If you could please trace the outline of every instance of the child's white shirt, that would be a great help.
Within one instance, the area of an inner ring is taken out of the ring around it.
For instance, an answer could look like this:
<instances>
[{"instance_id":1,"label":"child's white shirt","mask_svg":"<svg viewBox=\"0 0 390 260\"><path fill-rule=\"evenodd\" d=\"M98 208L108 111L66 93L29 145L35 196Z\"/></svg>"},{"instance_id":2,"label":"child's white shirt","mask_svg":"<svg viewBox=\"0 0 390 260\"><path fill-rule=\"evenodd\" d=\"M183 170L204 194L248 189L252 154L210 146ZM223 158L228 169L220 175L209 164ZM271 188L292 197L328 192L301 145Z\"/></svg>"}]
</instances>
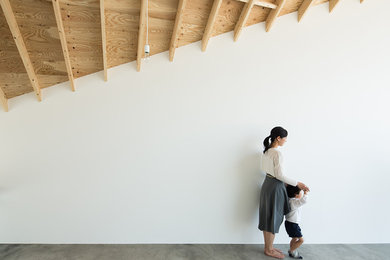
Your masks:
<instances>
[{"instance_id":1,"label":"child's white shirt","mask_svg":"<svg viewBox=\"0 0 390 260\"><path fill-rule=\"evenodd\" d=\"M300 207L306 203L307 197L305 194L300 199L294 198L290 198L289 201L291 211L286 215L286 219L287 221L299 224L300 220L301 220L300 211Z\"/></svg>"}]
</instances>

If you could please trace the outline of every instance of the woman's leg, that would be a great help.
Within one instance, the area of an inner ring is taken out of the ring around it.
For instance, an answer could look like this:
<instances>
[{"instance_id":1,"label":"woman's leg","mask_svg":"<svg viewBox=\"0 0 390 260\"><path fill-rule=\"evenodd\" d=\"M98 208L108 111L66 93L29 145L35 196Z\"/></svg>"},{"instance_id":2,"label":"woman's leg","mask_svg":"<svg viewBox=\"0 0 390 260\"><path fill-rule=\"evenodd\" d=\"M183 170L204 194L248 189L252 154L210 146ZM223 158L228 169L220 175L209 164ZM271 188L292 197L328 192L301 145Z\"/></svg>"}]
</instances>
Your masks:
<instances>
[{"instance_id":1,"label":"woman's leg","mask_svg":"<svg viewBox=\"0 0 390 260\"><path fill-rule=\"evenodd\" d=\"M273 233L265 231L263 231L265 245L264 248L264 254L266 255L280 259L284 259L284 255L281 251L274 248L273 245L274 240L275 236Z\"/></svg>"}]
</instances>

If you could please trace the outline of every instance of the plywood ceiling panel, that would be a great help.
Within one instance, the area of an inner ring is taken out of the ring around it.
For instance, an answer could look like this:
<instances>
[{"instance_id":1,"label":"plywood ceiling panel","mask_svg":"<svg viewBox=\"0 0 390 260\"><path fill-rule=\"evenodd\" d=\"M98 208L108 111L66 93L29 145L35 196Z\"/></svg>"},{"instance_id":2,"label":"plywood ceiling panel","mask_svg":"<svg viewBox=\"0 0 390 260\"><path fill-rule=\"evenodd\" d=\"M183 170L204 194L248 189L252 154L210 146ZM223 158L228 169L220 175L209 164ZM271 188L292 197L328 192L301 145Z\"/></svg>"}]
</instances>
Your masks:
<instances>
[{"instance_id":1,"label":"plywood ceiling panel","mask_svg":"<svg viewBox=\"0 0 390 260\"><path fill-rule=\"evenodd\" d=\"M65 33L68 44L69 54L71 64L74 77L76 78L103 70L102 46L100 17L100 4L99 0L61 0L60 3L61 11Z\"/></svg>"},{"instance_id":2,"label":"plywood ceiling panel","mask_svg":"<svg viewBox=\"0 0 390 260\"><path fill-rule=\"evenodd\" d=\"M16 19L41 87L47 87L61 82L68 81L67 73L51 0L10 0ZM103 60L101 26L100 9L100 0L59 0L65 35L73 74L75 78L103 70ZM141 0L104 0L104 6L107 49L108 68L136 60L137 56L139 24ZM3 13L0 11L0 86L6 97L10 98L33 91L18 51ZM148 0L149 24L148 37L152 55L169 50L179 0ZM177 35L177 43L178 47L202 40L214 0L187 0L184 6L182 22ZM245 4L245 0L223 0L217 13L216 18L211 30L213 36L234 30ZM271 9L255 5L251 10L245 26L263 22L267 19ZM279 15L283 15L297 11L304 0L287 0ZM317 0L314 5L323 4L329 0ZM261 1L277 4L275 0L263 0Z\"/></svg>"},{"instance_id":3,"label":"plywood ceiling panel","mask_svg":"<svg viewBox=\"0 0 390 260\"><path fill-rule=\"evenodd\" d=\"M2 10L0 7L0 76L0 86L5 94L6 98L11 98L33 91L32 87L29 80L21 58L11 33L4 15Z\"/></svg>"},{"instance_id":4,"label":"plywood ceiling panel","mask_svg":"<svg viewBox=\"0 0 390 260\"><path fill-rule=\"evenodd\" d=\"M40 87L43 88L48 87L63 82L68 81L67 73L58 32L52 4L48 1L26 0L11 0L10 2L16 19L30 58L39 82Z\"/></svg>"}]
</instances>

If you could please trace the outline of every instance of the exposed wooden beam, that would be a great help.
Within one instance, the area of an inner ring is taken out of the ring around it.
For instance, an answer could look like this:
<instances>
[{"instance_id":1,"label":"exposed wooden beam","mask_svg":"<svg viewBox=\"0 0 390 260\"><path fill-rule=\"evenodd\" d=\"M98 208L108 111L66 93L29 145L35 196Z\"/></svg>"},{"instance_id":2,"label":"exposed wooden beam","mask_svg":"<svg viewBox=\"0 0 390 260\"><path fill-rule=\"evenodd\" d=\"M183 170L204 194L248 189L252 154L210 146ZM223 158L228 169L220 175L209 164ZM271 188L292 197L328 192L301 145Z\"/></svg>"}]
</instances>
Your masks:
<instances>
[{"instance_id":1,"label":"exposed wooden beam","mask_svg":"<svg viewBox=\"0 0 390 260\"><path fill-rule=\"evenodd\" d=\"M179 0L174 27L170 43L169 56L169 60L172 61L173 61L175 50L177 47L178 39L180 31L182 21L184 10L187 0Z\"/></svg>"},{"instance_id":2,"label":"exposed wooden beam","mask_svg":"<svg viewBox=\"0 0 390 260\"><path fill-rule=\"evenodd\" d=\"M304 0L300 7L299 6L298 13L298 23L301 20L309 8L314 4L315 0Z\"/></svg>"},{"instance_id":3,"label":"exposed wooden beam","mask_svg":"<svg viewBox=\"0 0 390 260\"><path fill-rule=\"evenodd\" d=\"M61 12L60 7L59 0L52 0L53 7L57 25L57 28L59 33L61 45L63 51L64 59L66 66L68 76L71 86L72 91L75 91L74 79L70 61L66 38L62 20Z\"/></svg>"},{"instance_id":4,"label":"exposed wooden beam","mask_svg":"<svg viewBox=\"0 0 390 260\"><path fill-rule=\"evenodd\" d=\"M218 13L219 10L223 0L214 0L213 4L208 20L205 30L202 40L202 51L204 51L206 50L209 39L212 35L213 29Z\"/></svg>"},{"instance_id":5,"label":"exposed wooden beam","mask_svg":"<svg viewBox=\"0 0 390 260\"><path fill-rule=\"evenodd\" d=\"M10 4L9 0L0 0L0 4L1 6L9 27L16 44L18 50L31 83L37 97L38 101L42 101L41 95L41 91L36 74L35 73L24 42L16 21L15 17Z\"/></svg>"},{"instance_id":6,"label":"exposed wooden beam","mask_svg":"<svg viewBox=\"0 0 390 260\"><path fill-rule=\"evenodd\" d=\"M147 11L148 7L147 4L147 0L141 0L140 17L139 27L138 38L137 60L137 71L140 71L141 65L141 61L144 55L144 49L146 38L146 23L148 18L147 15Z\"/></svg>"},{"instance_id":7,"label":"exposed wooden beam","mask_svg":"<svg viewBox=\"0 0 390 260\"><path fill-rule=\"evenodd\" d=\"M0 86L0 99L2 103L3 107L6 113L7 111L8 113L8 100L5 95L5 94L1 88Z\"/></svg>"},{"instance_id":8,"label":"exposed wooden beam","mask_svg":"<svg viewBox=\"0 0 390 260\"><path fill-rule=\"evenodd\" d=\"M234 41L237 41L238 38L242 30L242 29L245 25L251 11L254 5L255 0L249 0L245 5L242 11L238 21L235 27L234 32Z\"/></svg>"},{"instance_id":9,"label":"exposed wooden beam","mask_svg":"<svg viewBox=\"0 0 390 260\"><path fill-rule=\"evenodd\" d=\"M100 6L101 24L102 42L103 59L104 71L104 80L107 81L107 71L108 67L107 64L106 37L105 20L104 1L105 0L100 0Z\"/></svg>"},{"instance_id":10,"label":"exposed wooden beam","mask_svg":"<svg viewBox=\"0 0 390 260\"><path fill-rule=\"evenodd\" d=\"M339 2L341 0L329 0L329 12L333 12L332 11Z\"/></svg>"},{"instance_id":11,"label":"exposed wooden beam","mask_svg":"<svg viewBox=\"0 0 390 260\"><path fill-rule=\"evenodd\" d=\"M266 20L266 31L268 32L272 26L274 22L279 15L283 7L286 2L286 0L276 0L276 2L278 5L276 9L272 9L269 14Z\"/></svg>"},{"instance_id":12,"label":"exposed wooden beam","mask_svg":"<svg viewBox=\"0 0 390 260\"><path fill-rule=\"evenodd\" d=\"M364 0L360 0L360 3L363 3Z\"/></svg>"},{"instance_id":13,"label":"exposed wooden beam","mask_svg":"<svg viewBox=\"0 0 390 260\"><path fill-rule=\"evenodd\" d=\"M255 5L268 8L274 9L278 6L272 3L258 0L254 2L254 6ZM248 2L251 0L238 0L238 1L247 3Z\"/></svg>"}]
</instances>

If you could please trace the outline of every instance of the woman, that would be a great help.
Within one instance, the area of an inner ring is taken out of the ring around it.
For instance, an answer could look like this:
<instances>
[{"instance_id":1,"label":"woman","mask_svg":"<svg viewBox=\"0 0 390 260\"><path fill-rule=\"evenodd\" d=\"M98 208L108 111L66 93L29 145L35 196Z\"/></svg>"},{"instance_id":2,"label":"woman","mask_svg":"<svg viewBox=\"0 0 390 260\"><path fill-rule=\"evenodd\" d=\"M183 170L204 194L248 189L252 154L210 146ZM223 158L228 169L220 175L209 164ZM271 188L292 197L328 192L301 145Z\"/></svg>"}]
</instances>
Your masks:
<instances>
[{"instance_id":1,"label":"woman","mask_svg":"<svg viewBox=\"0 0 390 260\"><path fill-rule=\"evenodd\" d=\"M284 175L282 168L282 155L276 148L283 146L287 139L288 132L283 127L274 127L271 131L270 136L266 137L263 143L265 148L263 153L262 160L261 169L266 173L266 177L262 186L260 195L259 216L259 224L258 228L263 232L265 245L264 250L265 255L281 259L283 259L284 255L281 250L274 248L273 245L275 234L279 232L279 228L283 221L284 215L290 211L285 184L289 184L294 186L298 186L300 189L309 191L309 188L301 182L298 182Z\"/></svg>"}]
</instances>

